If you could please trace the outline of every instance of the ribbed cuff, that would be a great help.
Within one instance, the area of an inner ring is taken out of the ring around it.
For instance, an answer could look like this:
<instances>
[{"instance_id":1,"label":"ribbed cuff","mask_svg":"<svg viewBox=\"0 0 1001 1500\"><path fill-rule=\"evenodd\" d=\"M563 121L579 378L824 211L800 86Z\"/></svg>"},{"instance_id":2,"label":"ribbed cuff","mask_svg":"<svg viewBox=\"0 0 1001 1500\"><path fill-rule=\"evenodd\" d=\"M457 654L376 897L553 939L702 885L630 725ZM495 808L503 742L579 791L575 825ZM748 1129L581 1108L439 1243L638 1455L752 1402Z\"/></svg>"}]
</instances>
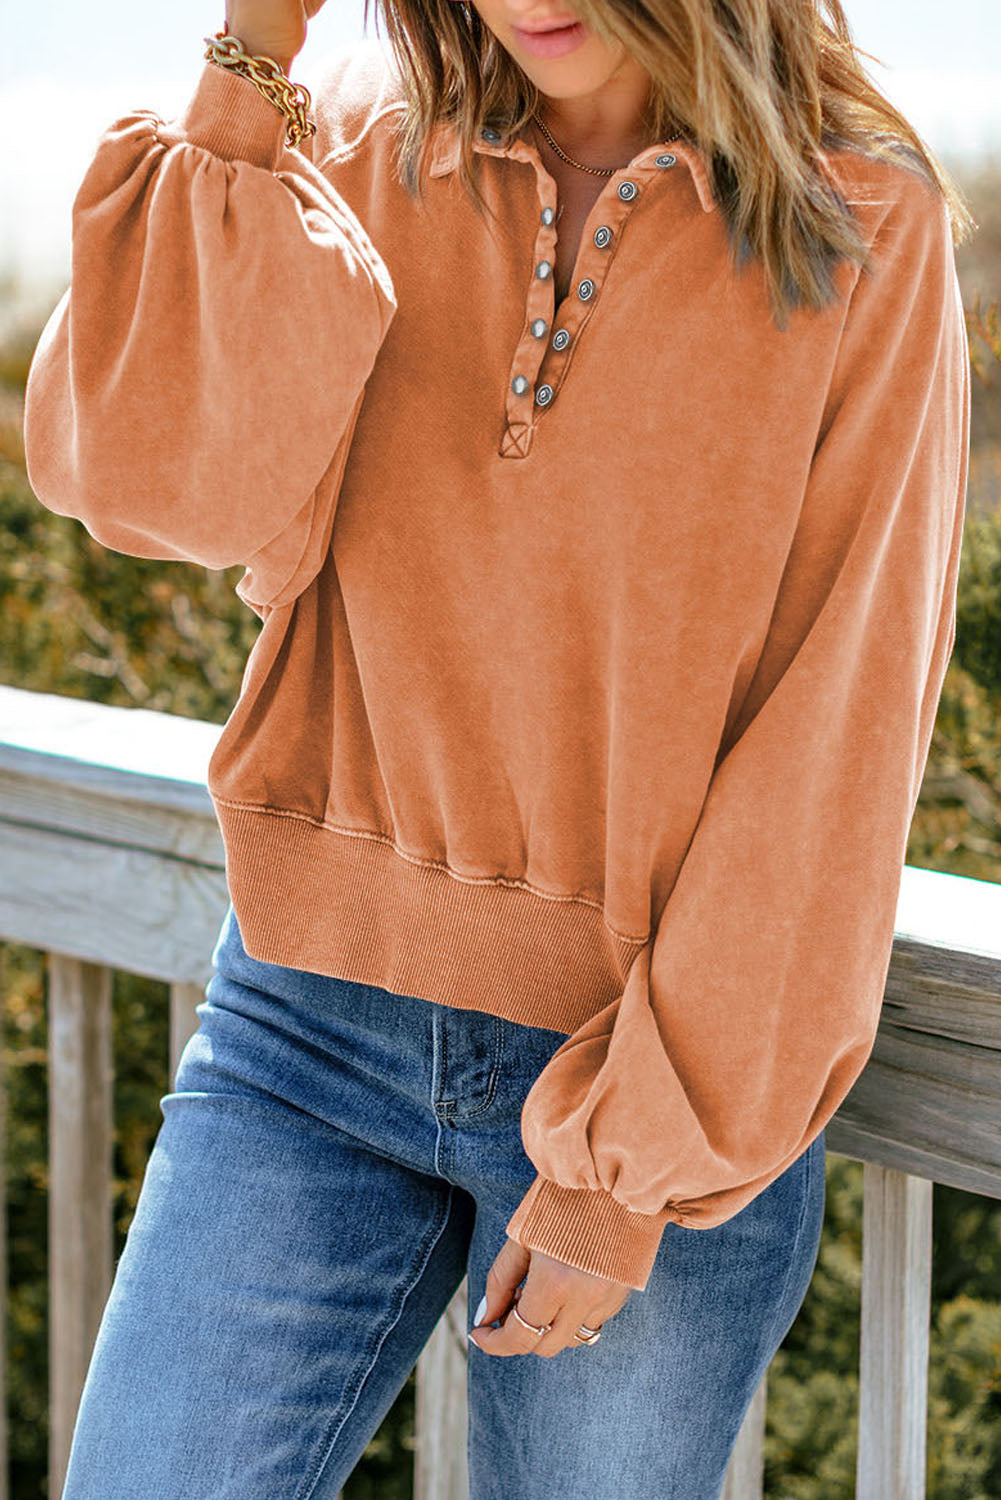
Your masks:
<instances>
[{"instance_id":1,"label":"ribbed cuff","mask_svg":"<svg viewBox=\"0 0 1001 1500\"><path fill-rule=\"evenodd\" d=\"M668 1209L650 1216L629 1210L604 1190L567 1188L538 1174L507 1224L506 1233L525 1248L535 1249L576 1268L644 1290L657 1255L665 1224L681 1217Z\"/></svg>"},{"instance_id":2,"label":"ribbed cuff","mask_svg":"<svg viewBox=\"0 0 1001 1500\"><path fill-rule=\"evenodd\" d=\"M197 85L177 123L187 140L226 160L242 159L265 169L275 170L283 154L289 121L284 113L261 93L249 78L206 59Z\"/></svg>"}]
</instances>

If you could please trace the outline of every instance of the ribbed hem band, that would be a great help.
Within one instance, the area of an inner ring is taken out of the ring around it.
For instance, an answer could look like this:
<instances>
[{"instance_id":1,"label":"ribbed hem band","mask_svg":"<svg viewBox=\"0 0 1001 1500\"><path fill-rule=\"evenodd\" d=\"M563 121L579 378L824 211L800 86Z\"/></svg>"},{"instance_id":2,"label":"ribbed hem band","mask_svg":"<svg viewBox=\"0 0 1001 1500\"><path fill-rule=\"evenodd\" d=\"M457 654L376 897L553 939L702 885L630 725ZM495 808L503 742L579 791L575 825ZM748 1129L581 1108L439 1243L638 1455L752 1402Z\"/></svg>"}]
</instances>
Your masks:
<instances>
[{"instance_id":1,"label":"ribbed hem band","mask_svg":"<svg viewBox=\"0 0 1001 1500\"><path fill-rule=\"evenodd\" d=\"M444 1004L488 1012L520 1024L572 1033L621 993L630 965L645 939L621 937L608 929L599 903L574 896L549 895L516 882L462 876L444 866L410 856L376 833L338 829L297 814L230 802L212 795L226 850L228 886L247 953L258 960L372 985Z\"/></svg>"}]
</instances>

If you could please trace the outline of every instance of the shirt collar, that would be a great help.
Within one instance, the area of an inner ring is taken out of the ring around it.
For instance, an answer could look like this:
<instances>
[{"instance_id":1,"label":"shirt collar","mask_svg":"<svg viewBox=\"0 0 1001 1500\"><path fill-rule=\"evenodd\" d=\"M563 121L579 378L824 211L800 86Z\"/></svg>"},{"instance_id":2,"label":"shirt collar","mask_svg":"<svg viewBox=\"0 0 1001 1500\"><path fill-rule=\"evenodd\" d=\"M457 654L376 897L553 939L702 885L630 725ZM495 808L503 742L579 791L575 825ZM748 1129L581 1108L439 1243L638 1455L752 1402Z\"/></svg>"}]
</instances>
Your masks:
<instances>
[{"instance_id":1,"label":"shirt collar","mask_svg":"<svg viewBox=\"0 0 1001 1500\"><path fill-rule=\"evenodd\" d=\"M668 151L689 168L703 209L709 213L717 208L711 185L710 174L704 154L689 141L672 140L653 144L636 154L628 164L628 169L638 169L653 165L655 159ZM440 176L457 168L461 153L458 129L454 121L440 120L435 128L433 152L429 169L431 176ZM496 139L486 138L481 134L474 139L472 150L494 156L505 156L529 162L538 169L542 164L537 148L527 135L515 135ZM497 131L490 131L491 137L497 136Z\"/></svg>"}]
</instances>

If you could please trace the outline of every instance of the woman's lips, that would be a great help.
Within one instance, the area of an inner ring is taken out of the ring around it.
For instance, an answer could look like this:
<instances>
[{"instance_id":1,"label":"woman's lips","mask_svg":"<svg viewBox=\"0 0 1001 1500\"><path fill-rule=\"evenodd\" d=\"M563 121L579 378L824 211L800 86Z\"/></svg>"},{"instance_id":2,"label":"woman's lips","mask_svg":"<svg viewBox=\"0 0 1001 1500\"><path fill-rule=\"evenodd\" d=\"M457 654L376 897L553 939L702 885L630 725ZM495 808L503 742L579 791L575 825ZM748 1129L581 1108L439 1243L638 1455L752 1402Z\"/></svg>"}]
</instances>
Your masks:
<instances>
[{"instance_id":1,"label":"woman's lips","mask_svg":"<svg viewBox=\"0 0 1001 1500\"><path fill-rule=\"evenodd\" d=\"M546 31L531 33L514 26L513 29L520 45L528 52L538 57L549 58L562 56L574 50L586 40L588 33L586 28L580 21L569 25Z\"/></svg>"}]
</instances>

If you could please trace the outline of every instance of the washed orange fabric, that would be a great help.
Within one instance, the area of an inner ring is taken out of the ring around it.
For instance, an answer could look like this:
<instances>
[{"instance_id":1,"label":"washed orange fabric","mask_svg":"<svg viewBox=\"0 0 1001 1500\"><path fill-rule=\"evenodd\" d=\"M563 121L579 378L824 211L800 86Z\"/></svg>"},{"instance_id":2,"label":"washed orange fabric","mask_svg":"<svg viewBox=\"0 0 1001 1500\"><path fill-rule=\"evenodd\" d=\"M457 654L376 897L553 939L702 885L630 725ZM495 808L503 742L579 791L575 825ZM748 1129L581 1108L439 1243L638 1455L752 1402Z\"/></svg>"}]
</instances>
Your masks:
<instances>
[{"instance_id":1,"label":"washed orange fabric","mask_svg":"<svg viewBox=\"0 0 1001 1500\"><path fill-rule=\"evenodd\" d=\"M734 1216L801 1154L837 1109L868 1059L879 1019L907 839L951 648L966 485L970 389L967 339L945 201L917 171L842 149L823 158L878 256L874 275L841 261L836 304L774 325L759 264L736 268L704 158L686 142L654 143L609 177L584 229L570 293L554 311L555 186L530 138L487 125L475 153L492 219L479 219L457 176L455 130L439 124L426 206L409 198L393 167L404 94L379 43L369 39L330 56L313 99L317 136L289 150L284 116L244 78L207 61L179 118L133 108L104 130L72 206L72 279L36 345L26 390L26 464L37 499L119 553L245 569L236 591L263 622L209 772L239 927L252 956L565 1033L523 1106L523 1145L538 1174L506 1226L522 1245L643 1290L666 1224L708 1229Z\"/></svg>"}]
</instances>

